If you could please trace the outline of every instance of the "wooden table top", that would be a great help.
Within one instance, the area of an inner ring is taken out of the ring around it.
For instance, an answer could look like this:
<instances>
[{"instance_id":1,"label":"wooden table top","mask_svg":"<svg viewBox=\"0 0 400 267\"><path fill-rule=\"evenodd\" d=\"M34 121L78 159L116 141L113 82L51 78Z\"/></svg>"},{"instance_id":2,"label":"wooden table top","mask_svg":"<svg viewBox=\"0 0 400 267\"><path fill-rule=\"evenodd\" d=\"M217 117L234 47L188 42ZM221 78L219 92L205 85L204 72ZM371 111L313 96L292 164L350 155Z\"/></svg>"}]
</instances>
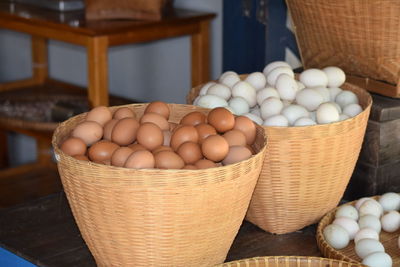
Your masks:
<instances>
[{"instance_id":1,"label":"wooden table top","mask_svg":"<svg viewBox=\"0 0 400 267\"><path fill-rule=\"evenodd\" d=\"M18 255L39 266L83 266L96 266L94 260L82 238L73 217L64 193L61 192L5 209L0 209L0 246ZM228 253L226 261L230 261L258 256L296 255L303 256L322 256L317 246L315 236L316 224L289 234L279 235L269 234L248 222L244 221Z\"/></svg>"}]
</instances>

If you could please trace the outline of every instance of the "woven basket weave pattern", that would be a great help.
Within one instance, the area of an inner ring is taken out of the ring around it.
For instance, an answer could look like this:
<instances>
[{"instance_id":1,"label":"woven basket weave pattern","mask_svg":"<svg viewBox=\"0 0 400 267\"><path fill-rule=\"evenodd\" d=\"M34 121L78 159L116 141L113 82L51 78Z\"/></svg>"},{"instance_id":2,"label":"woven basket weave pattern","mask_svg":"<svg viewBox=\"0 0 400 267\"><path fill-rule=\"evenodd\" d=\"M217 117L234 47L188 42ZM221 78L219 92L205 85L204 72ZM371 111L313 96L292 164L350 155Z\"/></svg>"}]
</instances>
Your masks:
<instances>
[{"instance_id":1,"label":"woven basket weave pattern","mask_svg":"<svg viewBox=\"0 0 400 267\"><path fill-rule=\"evenodd\" d=\"M154 169L138 170L101 165L90 162L79 161L62 153L57 146L67 137L74 125L83 120L84 115L80 115L65 122L58 127L53 137L53 145L59 159L58 163L61 179L75 219L84 239L99 266L191 266L209 266L223 262L244 217L263 163L266 140L263 128L258 127L255 149L260 152L248 160L222 167L194 171L182 170L160 170ZM170 105L172 113L169 121L176 122L184 115L192 111L198 110L207 112L203 109L184 105ZM139 117L143 112L145 105L131 105Z\"/></svg>"}]
</instances>

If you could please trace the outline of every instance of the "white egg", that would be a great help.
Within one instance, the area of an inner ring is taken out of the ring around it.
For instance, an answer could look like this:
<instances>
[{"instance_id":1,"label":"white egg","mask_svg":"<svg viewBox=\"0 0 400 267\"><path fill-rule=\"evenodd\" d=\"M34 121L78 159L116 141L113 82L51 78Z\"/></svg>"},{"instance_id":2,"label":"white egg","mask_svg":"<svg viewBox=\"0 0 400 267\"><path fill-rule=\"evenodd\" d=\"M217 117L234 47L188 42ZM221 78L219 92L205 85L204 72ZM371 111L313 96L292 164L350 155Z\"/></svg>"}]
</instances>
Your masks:
<instances>
[{"instance_id":1,"label":"white egg","mask_svg":"<svg viewBox=\"0 0 400 267\"><path fill-rule=\"evenodd\" d=\"M331 102L335 101L337 95L343 91L341 88L337 87L330 87L332 88L328 88L330 95L330 101L333 101Z\"/></svg>"},{"instance_id":2,"label":"white egg","mask_svg":"<svg viewBox=\"0 0 400 267\"><path fill-rule=\"evenodd\" d=\"M308 113L310 114L310 119L312 119L315 123L316 121L316 111L312 111Z\"/></svg>"},{"instance_id":3,"label":"white egg","mask_svg":"<svg viewBox=\"0 0 400 267\"><path fill-rule=\"evenodd\" d=\"M276 81L279 75L284 74L286 74L293 78L294 78L294 73L292 69L287 67L278 67L269 72L267 76L266 75L267 81L267 83L270 85L275 87Z\"/></svg>"},{"instance_id":4,"label":"white egg","mask_svg":"<svg viewBox=\"0 0 400 267\"><path fill-rule=\"evenodd\" d=\"M212 109L218 107L224 107L228 106L228 104L226 100L220 97L213 95L204 95L199 98L197 102L197 105L205 108L209 108Z\"/></svg>"},{"instance_id":5,"label":"white egg","mask_svg":"<svg viewBox=\"0 0 400 267\"><path fill-rule=\"evenodd\" d=\"M366 228L370 228L374 230L379 234L381 231L381 223L379 218L373 215L364 215L359 218L358 222L360 229Z\"/></svg>"},{"instance_id":6,"label":"white egg","mask_svg":"<svg viewBox=\"0 0 400 267\"><path fill-rule=\"evenodd\" d=\"M381 205L384 211L399 210L400 208L400 195L396 193L392 192L388 192L380 196L380 197L378 201Z\"/></svg>"},{"instance_id":7,"label":"white egg","mask_svg":"<svg viewBox=\"0 0 400 267\"><path fill-rule=\"evenodd\" d=\"M327 87L328 83L328 77L325 72L319 69L314 68L310 68L310 69L305 70L300 74L299 79L307 88L323 87Z\"/></svg>"},{"instance_id":8,"label":"white egg","mask_svg":"<svg viewBox=\"0 0 400 267\"><path fill-rule=\"evenodd\" d=\"M261 105L263 101L269 97L273 97L280 98L278 91L275 88L271 87L267 87L263 89L257 91L256 97L258 105Z\"/></svg>"},{"instance_id":9,"label":"white egg","mask_svg":"<svg viewBox=\"0 0 400 267\"><path fill-rule=\"evenodd\" d=\"M289 121L289 125L293 125L296 120L303 117L309 117L309 113L305 107L295 104L292 104L290 105L282 108L281 114L285 116L288 120Z\"/></svg>"},{"instance_id":10,"label":"white egg","mask_svg":"<svg viewBox=\"0 0 400 267\"><path fill-rule=\"evenodd\" d=\"M393 232L397 231L400 227L400 214L398 211L392 210L385 214L381 217L381 221L382 229L386 232L392 233Z\"/></svg>"},{"instance_id":11,"label":"white egg","mask_svg":"<svg viewBox=\"0 0 400 267\"><path fill-rule=\"evenodd\" d=\"M341 226L348 232L350 240L354 239L354 238L356 234L360 229L358 223L354 220L350 218L346 217L339 217L333 220L332 224L336 224Z\"/></svg>"},{"instance_id":12,"label":"white egg","mask_svg":"<svg viewBox=\"0 0 400 267\"><path fill-rule=\"evenodd\" d=\"M383 246L381 242L375 239L371 239L367 238L366 239L362 239L357 242L355 246L355 251L358 256L363 259L368 255L372 253L379 252L385 252L384 246Z\"/></svg>"},{"instance_id":13,"label":"white egg","mask_svg":"<svg viewBox=\"0 0 400 267\"><path fill-rule=\"evenodd\" d=\"M286 107L292 104L293 102L289 100L282 100L283 106Z\"/></svg>"},{"instance_id":14,"label":"white egg","mask_svg":"<svg viewBox=\"0 0 400 267\"><path fill-rule=\"evenodd\" d=\"M384 252L376 252L368 255L363 259L362 264L363 264L370 267L392 267L393 262L391 256Z\"/></svg>"},{"instance_id":15,"label":"white egg","mask_svg":"<svg viewBox=\"0 0 400 267\"><path fill-rule=\"evenodd\" d=\"M330 246L335 249L342 249L346 247L349 243L349 241L350 241L348 232L342 227L339 225L333 224L329 224L324 228L323 233L325 239Z\"/></svg>"},{"instance_id":16,"label":"white egg","mask_svg":"<svg viewBox=\"0 0 400 267\"><path fill-rule=\"evenodd\" d=\"M248 103L250 107L254 107L257 104L256 99L256 90L248 83L244 81L238 81L232 88L232 97L243 97Z\"/></svg>"},{"instance_id":17,"label":"white egg","mask_svg":"<svg viewBox=\"0 0 400 267\"><path fill-rule=\"evenodd\" d=\"M278 67L284 67L291 68L291 67L287 62L283 61L274 61L272 62L271 62L264 67L263 72L264 75L267 76L269 72Z\"/></svg>"},{"instance_id":18,"label":"white egg","mask_svg":"<svg viewBox=\"0 0 400 267\"><path fill-rule=\"evenodd\" d=\"M363 111L362 107L358 104L349 104L343 108L343 114L345 114L349 116L350 117L354 117L359 114Z\"/></svg>"},{"instance_id":19,"label":"white egg","mask_svg":"<svg viewBox=\"0 0 400 267\"><path fill-rule=\"evenodd\" d=\"M231 91L229 87L223 84L219 83L212 85L208 88L207 95L215 95L227 100L231 97Z\"/></svg>"},{"instance_id":20,"label":"white egg","mask_svg":"<svg viewBox=\"0 0 400 267\"><path fill-rule=\"evenodd\" d=\"M222 81L220 80L225 78L225 76L232 75L232 74L238 76L238 74L234 71L225 71L225 72L221 74L218 80L220 81Z\"/></svg>"},{"instance_id":21,"label":"white egg","mask_svg":"<svg viewBox=\"0 0 400 267\"><path fill-rule=\"evenodd\" d=\"M255 88L256 90L257 91L261 89L265 88L267 81L266 82L266 77L263 73L259 72L253 72L246 77L245 81L247 82Z\"/></svg>"},{"instance_id":22,"label":"white egg","mask_svg":"<svg viewBox=\"0 0 400 267\"><path fill-rule=\"evenodd\" d=\"M198 105L198 101L201 96L200 95L198 96L194 99L192 104L196 106Z\"/></svg>"},{"instance_id":23,"label":"white egg","mask_svg":"<svg viewBox=\"0 0 400 267\"><path fill-rule=\"evenodd\" d=\"M236 115L234 110L229 106L227 106L223 107L232 113L232 114Z\"/></svg>"},{"instance_id":24,"label":"white egg","mask_svg":"<svg viewBox=\"0 0 400 267\"><path fill-rule=\"evenodd\" d=\"M335 102L328 102L334 105L338 111L340 115L342 112L342 110L340 106Z\"/></svg>"},{"instance_id":25,"label":"white egg","mask_svg":"<svg viewBox=\"0 0 400 267\"><path fill-rule=\"evenodd\" d=\"M261 115L261 116L264 120L269 117L275 115L280 114L283 108L283 104L281 100L278 98L273 97L269 97L263 101L260 107Z\"/></svg>"},{"instance_id":26,"label":"white egg","mask_svg":"<svg viewBox=\"0 0 400 267\"><path fill-rule=\"evenodd\" d=\"M374 229L370 228L366 227L368 228L363 228L358 231L354 238L354 242L357 243L359 240L367 238L379 240L379 235Z\"/></svg>"},{"instance_id":27,"label":"white egg","mask_svg":"<svg viewBox=\"0 0 400 267\"><path fill-rule=\"evenodd\" d=\"M289 126L289 124L288 119L284 116L279 114L277 115L271 116L265 119L262 125L265 126L285 127Z\"/></svg>"},{"instance_id":28,"label":"white egg","mask_svg":"<svg viewBox=\"0 0 400 267\"><path fill-rule=\"evenodd\" d=\"M254 114L250 113L246 113L241 116L245 116L252 120L254 122L258 124L258 125L262 125L263 121L262 118L261 118L258 116Z\"/></svg>"},{"instance_id":29,"label":"white egg","mask_svg":"<svg viewBox=\"0 0 400 267\"><path fill-rule=\"evenodd\" d=\"M347 90L344 90L338 94L335 99L335 102L339 104L340 105L342 109L346 106L350 104L357 104L359 103L357 95L351 91Z\"/></svg>"},{"instance_id":30,"label":"white egg","mask_svg":"<svg viewBox=\"0 0 400 267\"><path fill-rule=\"evenodd\" d=\"M338 67L334 66L330 66L322 69L324 71L328 78L328 87L339 87L344 84L345 80L346 80L346 76L343 70Z\"/></svg>"},{"instance_id":31,"label":"white egg","mask_svg":"<svg viewBox=\"0 0 400 267\"><path fill-rule=\"evenodd\" d=\"M357 209L354 206L350 205L345 205L338 207L335 213L335 218L342 217L346 217L350 218L354 220L358 220L358 218L359 218Z\"/></svg>"},{"instance_id":32,"label":"white egg","mask_svg":"<svg viewBox=\"0 0 400 267\"><path fill-rule=\"evenodd\" d=\"M284 73L284 74L279 75L276 81L275 85L277 92L278 90L279 95L282 100L287 100L292 101L295 99L298 86L295 79L289 75Z\"/></svg>"},{"instance_id":33,"label":"white egg","mask_svg":"<svg viewBox=\"0 0 400 267\"><path fill-rule=\"evenodd\" d=\"M220 83L225 85L229 87L230 88L232 88L234 85L235 84L241 80L239 76L235 73L228 73L219 79L219 81Z\"/></svg>"},{"instance_id":34,"label":"white egg","mask_svg":"<svg viewBox=\"0 0 400 267\"><path fill-rule=\"evenodd\" d=\"M329 88L323 87L315 87L317 88L312 88L315 90L320 93L323 97L323 103L331 101L330 100L330 93L328 89Z\"/></svg>"},{"instance_id":35,"label":"white egg","mask_svg":"<svg viewBox=\"0 0 400 267\"><path fill-rule=\"evenodd\" d=\"M296 79L297 86L298 84L298 90L297 88L298 91L304 89L305 87L305 85L299 81L297 80Z\"/></svg>"},{"instance_id":36,"label":"white egg","mask_svg":"<svg viewBox=\"0 0 400 267\"><path fill-rule=\"evenodd\" d=\"M306 88L302 90L297 92L296 96L296 100L297 104L304 106L308 111L313 111L317 109L319 105L323 103L324 100L322 95L318 92L310 88Z\"/></svg>"},{"instance_id":37,"label":"white egg","mask_svg":"<svg viewBox=\"0 0 400 267\"><path fill-rule=\"evenodd\" d=\"M258 116L259 117L261 117L261 112L258 106L255 107L250 110L250 114L251 113Z\"/></svg>"},{"instance_id":38,"label":"white egg","mask_svg":"<svg viewBox=\"0 0 400 267\"><path fill-rule=\"evenodd\" d=\"M383 209L379 202L374 199L368 199L358 208L360 218L361 216L370 214L375 216L379 218L382 214L383 213Z\"/></svg>"},{"instance_id":39,"label":"white egg","mask_svg":"<svg viewBox=\"0 0 400 267\"><path fill-rule=\"evenodd\" d=\"M358 211L360 207L366 200L373 199L369 197L364 197L359 199L358 199L355 204L355 207Z\"/></svg>"},{"instance_id":40,"label":"white egg","mask_svg":"<svg viewBox=\"0 0 400 267\"><path fill-rule=\"evenodd\" d=\"M250 110L248 102L242 97L232 97L228 102L229 107L231 107L234 112L232 112L236 115L241 115L249 112Z\"/></svg>"},{"instance_id":41,"label":"white egg","mask_svg":"<svg viewBox=\"0 0 400 267\"><path fill-rule=\"evenodd\" d=\"M339 117L339 121L341 121L346 120L350 118L348 115L344 114L340 114Z\"/></svg>"},{"instance_id":42,"label":"white egg","mask_svg":"<svg viewBox=\"0 0 400 267\"><path fill-rule=\"evenodd\" d=\"M293 126L298 126L296 127L305 126L309 126L316 125L316 122L310 118L306 117L302 117L298 119L294 122Z\"/></svg>"},{"instance_id":43,"label":"white egg","mask_svg":"<svg viewBox=\"0 0 400 267\"><path fill-rule=\"evenodd\" d=\"M209 81L211 82L207 82L205 85L204 84L201 88L199 92L199 96L201 96L206 95L208 90L212 85L216 84L215 82Z\"/></svg>"},{"instance_id":44,"label":"white egg","mask_svg":"<svg viewBox=\"0 0 400 267\"><path fill-rule=\"evenodd\" d=\"M339 113L336 107L332 104L328 102L329 103L324 103L319 106L316 111L317 122L320 124L326 124L335 122L339 121Z\"/></svg>"}]
</instances>

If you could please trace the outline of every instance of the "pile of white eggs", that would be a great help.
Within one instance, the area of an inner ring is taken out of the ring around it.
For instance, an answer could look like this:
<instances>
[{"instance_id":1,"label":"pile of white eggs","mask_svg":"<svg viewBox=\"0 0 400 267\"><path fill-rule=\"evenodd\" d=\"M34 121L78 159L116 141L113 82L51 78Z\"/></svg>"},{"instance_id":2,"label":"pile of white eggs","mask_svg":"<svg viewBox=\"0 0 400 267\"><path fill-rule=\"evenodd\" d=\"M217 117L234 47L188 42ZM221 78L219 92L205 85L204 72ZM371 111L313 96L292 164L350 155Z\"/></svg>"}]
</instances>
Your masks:
<instances>
[{"instance_id":1,"label":"pile of white eggs","mask_svg":"<svg viewBox=\"0 0 400 267\"><path fill-rule=\"evenodd\" d=\"M332 66L321 69L314 68L305 70L299 75L299 80L296 80L295 75L289 64L283 61L274 61L265 66L263 72L252 72L243 81L238 74L232 71L224 72L217 81L211 81L202 86L193 104L207 108L224 107L230 110L233 114L247 116L259 125L270 126L305 126L338 122L355 116L362 112L357 95L351 91L340 88L346 80L346 75L340 68Z\"/></svg>"},{"instance_id":2,"label":"pile of white eggs","mask_svg":"<svg viewBox=\"0 0 400 267\"><path fill-rule=\"evenodd\" d=\"M333 249L342 249L346 247L352 239L355 245L355 253L362 259L362 263L371 267L392 267L392 259L385 251L383 244L379 240L379 235L381 230L391 233L396 232L400 227L400 213L398 212L400 208L400 195L397 193L390 192L384 194L377 200L367 197L362 198L355 202L355 206L349 205L340 206L335 213L335 218L332 223L326 226L323 231L324 238ZM398 238L398 246L400 249L400 238Z\"/></svg>"}]
</instances>

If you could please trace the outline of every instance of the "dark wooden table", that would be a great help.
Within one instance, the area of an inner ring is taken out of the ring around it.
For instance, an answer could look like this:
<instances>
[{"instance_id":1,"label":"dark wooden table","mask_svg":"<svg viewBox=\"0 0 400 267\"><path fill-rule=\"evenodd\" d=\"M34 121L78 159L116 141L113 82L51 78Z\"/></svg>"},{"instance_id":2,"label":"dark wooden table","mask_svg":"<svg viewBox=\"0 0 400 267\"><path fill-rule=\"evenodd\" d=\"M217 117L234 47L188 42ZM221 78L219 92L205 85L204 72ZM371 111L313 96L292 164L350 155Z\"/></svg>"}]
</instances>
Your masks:
<instances>
[{"instance_id":1,"label":"dark wooden table","mask_svg":"<svg viewBox=\"0 0 400 267\"><path fill-rule=\"evenodd\" d=\"M39 266L64 266L68 267L75 266L96 266L95 262L83 240L73 218L67 201L63 192L60 192L19 205L0 210L0 246L18 255ZM242 225L227 256L227 261L259 256L295 255L306 256L322 256L318 249L315 238L316 225L309 226L299 231L283 235L275 235L268 233L245 221Z\"/></svg>"}]
</instances>

